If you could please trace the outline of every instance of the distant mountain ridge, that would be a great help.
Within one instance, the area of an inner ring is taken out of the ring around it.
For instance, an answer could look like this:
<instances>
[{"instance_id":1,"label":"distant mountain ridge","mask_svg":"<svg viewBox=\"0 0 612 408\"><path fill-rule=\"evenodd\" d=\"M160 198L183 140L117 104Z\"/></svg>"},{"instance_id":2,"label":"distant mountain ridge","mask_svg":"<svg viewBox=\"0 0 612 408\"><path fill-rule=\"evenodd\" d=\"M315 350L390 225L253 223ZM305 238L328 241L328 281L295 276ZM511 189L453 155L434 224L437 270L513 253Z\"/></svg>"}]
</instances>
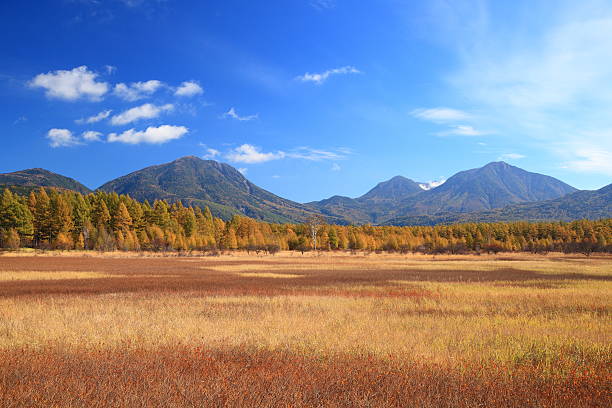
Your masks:
<instances>
[{"instance_id":1,"label":"distant mountain ridge","mask_svg":"<svg viewBox=\"0 0 612 408\"><path fill-rule=\"evenodd\" d=\"M412 216L406 215L387 220L386 225L429 225L474 222L494 222L527 220L532 221L571 221L581 219L595 219L612 218L612 183L600 189L591 191L585 190L572 193L555 199L535 202L516 204L493 210L467 213L449 213L432 216L423 215Z\"/></svg>"},{"instance_id":2,"label":"distant mountain ridge","mask_svg":"<svg viewBox=\"0 0 612 408\"><path fill-rule=\"evenodd\" d=\"M425 190L416 182L402 176L396 176L388 180L379 183L365 194L357 198L353 199L348 197L336 196L321 201L306 203L310 206L328 216L336 217L348 223L355 223L359 224L370 223L377 223L380 216L389 212L394 205Z\"/></svg>"},{"instance_id":3,"label":"distant mountain ridge","mask_svg":"<svg viewBox=\"0 0 612 408\"><path fill-rule=\"evenodd\" d=\"M238 214L270 222L303 222L313 215L322 215L329 223L346 224L359 224L402 225L415 224L430 225L439 223L522 220L570 220L584 218L612 218L612 188L608 186L596 191L580 191L552 177L526 171L503 162L493 162L479 168L459 172L441 184L425 191L422 184L400 175L380 183L359 198L333 196L324 200L303 204L282 198L253 184L232 166L211 160L203 160L194 156L187 156L168 163L147 167L105 183L98 190L129 195L138 200L157 200L180 201L187 205L208 206L214 215L227 219ZM11 173L0 174L0 187L7 186L17 192L25 194L39 186L73 190L86 194L92 191L75 180L43 169L30 169Z\"/></svg>"},{"instance_id":4,"label":"distant mountain ridge","mask_svg":"<svg viewBox=\"0 0 612 408\"><path fill-rule=\"evenodd\" d=\"M423 190L418 183L403 177L395 177L388 181L381 183L365 195L355 199L344 198L342 201L329 199L308 204L330 216L356 219L361 223L386 223L391 219L404 216L426 216L447 213L465 213L490 210L513 204L554 199L576 191L575 188L552 177L526 171L503 162L492 162L480 168L460 172L451 177L442 184L428 190Z\"/></svg>"},{"instance_id":5,"label":"distant mountain ridge","mask_svg":"<svg viewBox=\"0 0 612 408\"><path fill-rule=\"evenodd\" d=\"M26 193L39 187L53 187L61 189L72 190L84 194L89 194L91 190L77 181L71 178L40 168L34 168L13 172L0 174L0 188L8 187L20 193Z\"/></svg>"},{"instance_id":6,"label":"distant mountain ridge","mask_svg":"<svg viewBox=\"0 0 612 408\"><path fill-rule=\"evenodd\" d=\"M464 213L489 210L513 204L555 199L578 190L552 177L526 171L503 162L492 162L480 168L473 169L460 172L449 178L444 184L402 202L397 212L406 215L431 215L448 212Z\"/></svg>"}]
</instances>

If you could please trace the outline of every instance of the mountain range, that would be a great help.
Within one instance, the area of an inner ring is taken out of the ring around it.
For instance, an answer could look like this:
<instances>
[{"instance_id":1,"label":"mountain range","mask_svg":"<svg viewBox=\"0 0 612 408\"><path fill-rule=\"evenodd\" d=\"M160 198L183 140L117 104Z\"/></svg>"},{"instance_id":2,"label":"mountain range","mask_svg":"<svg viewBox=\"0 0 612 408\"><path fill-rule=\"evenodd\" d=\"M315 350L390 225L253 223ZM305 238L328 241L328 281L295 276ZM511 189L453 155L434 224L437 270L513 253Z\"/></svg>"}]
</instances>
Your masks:
<instances>
[{"instance_id":1,"label":"mountain range","mask_svg":"<svg viewBox=\"0 0 612 408\"><path fill-rule=\"evenodd\" d=\"M227 219L239 214L271 222L302 222L314 215L322 215L331 223L346 224L431 225L440 223L523 220L565 220L612 217L612 185L593 191L581 191L552 177L526 171L503 162L492 162L480 168L459 172L440 185L432 186L400 176L380 183L365 194L356 198L334 196L324 200L302 204L282 198L251 183L237 170L228 164L187 156L168 163L144 168L106 183L97 190L129 195L138 200L156 200L181 201L185 205L208 206L215 215ZM0 187L8 187L20 193L26 193L39 186L53 187L87 193L92 191L75 180L43 169L31 169L10 173L0 174Z\"/></svg>"}]
</instances>

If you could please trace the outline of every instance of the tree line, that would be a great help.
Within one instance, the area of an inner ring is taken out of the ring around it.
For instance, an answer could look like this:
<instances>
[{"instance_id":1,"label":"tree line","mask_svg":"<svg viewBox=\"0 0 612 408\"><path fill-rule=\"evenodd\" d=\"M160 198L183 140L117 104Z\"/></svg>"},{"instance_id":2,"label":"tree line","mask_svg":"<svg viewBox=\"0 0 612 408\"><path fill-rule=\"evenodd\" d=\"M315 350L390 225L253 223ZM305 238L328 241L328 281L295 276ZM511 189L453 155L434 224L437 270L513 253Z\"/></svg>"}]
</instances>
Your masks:
<instances>
[{"instance_id":1,"label":"tree line","mask_svg":"<svg viewBox=\"0 0 612 408\"><path fill-rule=\"evenodd\" d=\"M5 188L0 197L0 248L11 249L26 247L41 249L118 251L207 251L240 250L275 253L280 250L308 251L313 249L322 250L380 251L405 253L416 252L435 254L457 254L491 252L522 251L542 253L551 251L573 253L612 252L612 219L530 223L526 222L476 223L430 226L349 226L329 225L316 220L303 224L274 224L236 215L228 222L213 216L209 208L185 206L180 202L171 203L162 200L139 202L126 195L98 192L85 195L73 191L41 188L26 195L18 195Z\"/></svg>"}]
</instances>

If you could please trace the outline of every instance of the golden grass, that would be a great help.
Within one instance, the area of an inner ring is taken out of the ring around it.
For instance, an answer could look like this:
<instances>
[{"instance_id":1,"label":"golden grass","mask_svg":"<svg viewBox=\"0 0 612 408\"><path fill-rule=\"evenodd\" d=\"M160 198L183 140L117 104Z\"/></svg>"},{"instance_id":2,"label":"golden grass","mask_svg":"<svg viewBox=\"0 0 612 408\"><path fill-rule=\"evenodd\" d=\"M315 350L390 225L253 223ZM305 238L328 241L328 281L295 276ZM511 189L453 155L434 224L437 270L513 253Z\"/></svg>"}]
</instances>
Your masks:
<instances>
[{"instance_id":1,"label":"golden grass","mask_svg":"<svg viewBox=\"0 0 612 408\"><path fill-rule=\"evenodd\" d=\"M41 280L51 280L74 279L91 279L108 277L109 275L104 273L83 271L76 272L58 271L52 272L30 271L0 271L0 281L18 281Z\"/></svg>"},{"instance_id":2,"label":"golden grass","mask_svg":"<svg viewBox=\"0 0 612 408\"><path fill-rule=\"evenodd\" d=\"M274 278L299 278L303 276L301 275L294 274L272 273L266 273L246 272L244 273L238 273L238 275L243 277Z\"/></svg>"},{"instance_id":3,"label":"golden grass","mask_svg":"<svg viewBox=\"0 0 612 408\"><path fill-rule=\"evenodd\" d=\"M189 258L128 260L108 259L88 263L78 259L58 259L35 270L27 259L0 258L0 351L39 350L61 350L66 353L128 353L141 349L153 354L165 350L205 348L212 351L247 350L250 355L292 355L315 361L371 358L374 365L419 363L442 371L457 372L475 367L503 367L504 372L520 374L527 370L539 386L567 380L579 370L610 379L612 362L612 262L611 258L531 257L504 259L459 257L441 260L394 256L300 258L293 256L264 257L226 256L218 258ZM51 276L73 280L63 288L43 281ZM22 287L1 277L28 276L38 282L25 281ZM70 272L44 271L64 263ZM77 270L87 264L91 271Z\"/></svg>"}]
</instances>

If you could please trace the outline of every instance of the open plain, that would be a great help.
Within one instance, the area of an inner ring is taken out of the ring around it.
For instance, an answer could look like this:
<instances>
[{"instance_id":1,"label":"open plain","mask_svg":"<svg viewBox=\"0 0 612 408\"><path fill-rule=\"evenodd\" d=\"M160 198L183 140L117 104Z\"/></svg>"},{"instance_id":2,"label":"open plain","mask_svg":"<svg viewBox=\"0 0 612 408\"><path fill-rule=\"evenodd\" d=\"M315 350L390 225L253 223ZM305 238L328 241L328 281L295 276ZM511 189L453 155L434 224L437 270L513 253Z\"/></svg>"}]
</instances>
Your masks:
<instances>
[{"instance_id":1,"label":"open plain","mask_svg":"<svg viewBox=\"0 0 612 408\"><path fill-rule=\"evenodd\" d=\"M304 254L286 252L273 256L250 256L239 252L215 257L167 257L158 255L77 253L7 254L0 256L0 400L3 407L130 406L260 406L527 407L608 407L612 405L612 257L511 254L472 256L444 256L330 253Z\"/></svg>"}]
</instances>

